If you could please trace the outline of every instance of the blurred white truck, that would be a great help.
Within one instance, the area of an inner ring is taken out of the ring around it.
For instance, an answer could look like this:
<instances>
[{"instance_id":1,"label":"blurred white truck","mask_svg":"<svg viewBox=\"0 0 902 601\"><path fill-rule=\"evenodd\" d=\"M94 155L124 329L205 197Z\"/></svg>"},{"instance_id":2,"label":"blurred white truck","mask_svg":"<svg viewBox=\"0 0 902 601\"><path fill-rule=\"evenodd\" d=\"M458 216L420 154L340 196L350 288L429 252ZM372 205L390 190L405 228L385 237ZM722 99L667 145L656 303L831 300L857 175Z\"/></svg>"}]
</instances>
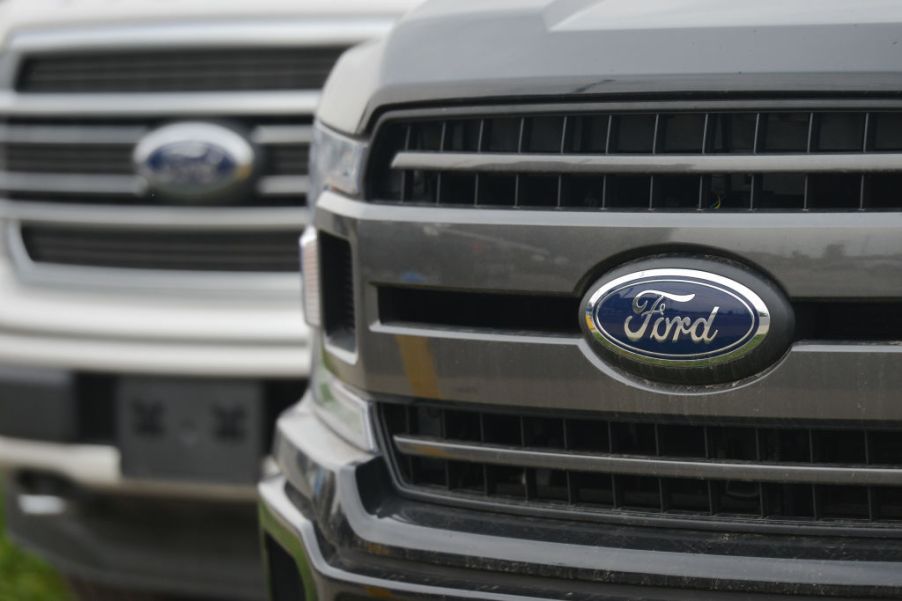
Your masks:
<instances>
[{"instance_id":1,"label":"blurred white truck","mask_svg":"<svg viewBox=\"0 0 902 601\"><path fill-rule=\"evenodd\" d=\"M319 91L337 57L347 47L385 33L412 0L203 1L9 0L0 3L0 467L4 471L8 526L12 536L79 581L137 590L251 600L264 595L256 535L253 485L264 470L275 415L302 395L312 347L301 314L297 238L306 222L307 156Z\"/></svg>"}]
</instances>

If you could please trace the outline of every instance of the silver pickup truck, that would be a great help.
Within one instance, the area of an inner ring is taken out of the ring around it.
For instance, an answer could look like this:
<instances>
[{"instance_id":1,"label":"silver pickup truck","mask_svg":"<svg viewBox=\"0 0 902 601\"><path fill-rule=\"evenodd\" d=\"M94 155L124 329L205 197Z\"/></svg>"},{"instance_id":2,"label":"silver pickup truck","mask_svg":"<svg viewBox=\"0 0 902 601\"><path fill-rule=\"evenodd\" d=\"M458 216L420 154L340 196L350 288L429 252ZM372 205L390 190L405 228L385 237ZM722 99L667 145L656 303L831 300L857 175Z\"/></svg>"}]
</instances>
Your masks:
<instances>
[{"instance_id":1,"label":"silver pickup truck","mask_svg":"<svg viewBox=\"0 0 902 601\"><path fill-rule=\"evenodd\" d=\"M273 601L359 598L376 590L385 599L748 601L902 599L902 36L902 3L889 1L721 0L432 0L408 15L384 41L346 53L330 76L317 117L313 227L303 236L308 315L317 343L311 386L303 402L280 418L276 447L280 473L261 483L262 514Z\"/></svg>"},{"instance_id":2,"label":"silver pickup truck","mask_svg":"<svg viewBox=\"0 0 902 601\"><path fill-rule=\"evenodd\" d=\"M78 580L143 590L203 594L219 598L260 598L263 589L258 563L254 485L263 472L275 416L302 395L308 376L312 341L301 315L297 239L307 221L307 156L319 91L336 59L347 47L383 34L411 2L386 0L216 2L212 1L6 0L0 7L0 467L5 474L9 534Z\"/></svg>"}]
</instances>

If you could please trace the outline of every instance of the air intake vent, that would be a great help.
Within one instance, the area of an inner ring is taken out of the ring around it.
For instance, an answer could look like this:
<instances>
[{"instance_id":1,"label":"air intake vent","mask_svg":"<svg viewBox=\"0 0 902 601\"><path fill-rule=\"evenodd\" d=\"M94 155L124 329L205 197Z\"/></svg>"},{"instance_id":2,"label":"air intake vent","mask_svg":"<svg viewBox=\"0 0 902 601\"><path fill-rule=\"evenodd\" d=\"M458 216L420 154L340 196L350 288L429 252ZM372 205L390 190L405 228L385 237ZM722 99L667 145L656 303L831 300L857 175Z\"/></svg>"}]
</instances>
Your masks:
<instances>
[{"instance_id":1,"label":"air intake vent","mask_svg":"<svg viewBox=\"0 0 902 601\"><path fill-rule=\"evenodd\" d=\"M37 263L114 268L203 271L256 272L299 272L297 241L299 234L291 231L239 232L183 231L159 231L139 229L113 229L30 225L22 227L21 234L25 249L31 260Z\"/></svg>"},{"instance_id":2,"label":"air intake vent","mask_svg":"<svg viewBox=\"0 0 902 601\"><path fill-rule=\"evenodd\" d=\"M17 82L17 91L32 93L133 93L251 91L320 89L344 47L321 47L317 48L265 48L184 50L47 54L29 57L25 60Z\"/></svg>"},{"instance_id":3,"label":"air intake vent","mask_svg":"<svg viewBox=\"0 0 902 601\"><path fill-rule=\"evenodd\" d=\"M689 423L668 418L645 421L556 415L503 413L417 403L413 405L383 404L381 409L389 450L403 486L436 499L485 502L513 507L565 511L575 514L661 514L676 518L712 519L758 523L771 522L894 523L897 528L902 518L902 436L898 430L829 426L807 427L769 423L734 425Z\"/></svg>"},{"instance_id":4,"label":"air intake vent","mask_svg":"<svg viewBox=\"0 0 902 601\"><path fill-rule=\"evenodd\" d=\"M798 112L724 112L560 113L517 116L466 117L442 119L388 120L378 130L370 167L369 197L377 202L470 207L632 211L823 211L902 210L902 197L895 192L902 183L902 112Z\"/></svg>"},{"instance_id":5,"label":"air intake vent","mask_svg":"<svg viewBox=\"0 0 902 601\"><path fill-rule=\"evenodd\" d=\"M356 346L355 325L355 303L351 246L348 241L320 231L319 235L322 287L322 300L323 322L326 335L331 343L347 350L354 350Z\"/></svg>"}]
</instances>

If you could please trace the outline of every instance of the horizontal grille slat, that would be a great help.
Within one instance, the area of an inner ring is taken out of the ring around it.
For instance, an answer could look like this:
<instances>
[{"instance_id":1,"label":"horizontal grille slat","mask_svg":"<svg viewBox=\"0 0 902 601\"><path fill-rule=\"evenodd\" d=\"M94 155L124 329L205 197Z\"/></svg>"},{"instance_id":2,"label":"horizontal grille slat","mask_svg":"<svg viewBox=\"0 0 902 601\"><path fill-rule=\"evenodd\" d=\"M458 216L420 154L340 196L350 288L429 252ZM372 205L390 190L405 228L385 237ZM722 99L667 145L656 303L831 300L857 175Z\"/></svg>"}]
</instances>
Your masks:
<instances>
[{"instance_id":1,"label":"horizontal grille slat","mask_svg":"<svg viewBox=\"0 0 902 601\"><path fill-rule=\"evenodd\" d=\"M576 516L660 514L672 518L751 524L829 524L840 527L867 524L898 528L902 519L902 444L899 430L887 423L886 429L865 429L849 426L790 424L763 421L733 424L699 420L649 417L634 421L624 417L563 415L548 411L521 414L416 400L413 404L380 403L379 410L392 463L403 488L449 502L482 502L522 509L567 511Z\"/></svg>"},{"instance_id":2,"label":"horizontal grille slat","mask_svg":"<svg viewBox=\"0 0 902 601\"><path fill-rule=\"evenodd\" d=\"M902 170L902 153L868 154L798 155L793 154L747 155L606 155L582 155L574 157L548 154L525 155L496 153L483 155L464 153L426 152L399 152L392 163L393 169L448 171L540 173L596 174L690 174L775 173L890 172Z\"/></svg>"},{"instance_id":3,"label":"horizontal grille slat","mask_svg":"<svg viewBox=\"0 0 902 601\"><path fill-rule=\"evenodd\" d=\"M297 232L218 232L212 231L172 232L167 231L62 227L45 225L26 225L21 228L22 243L31 260L37 263L78 266L121 268L220 271L298 272Z\"/></svg>"},{"instance_id":4,"label":"horizontal grille slat","mask_svg":"<svg viewBox=\"0 0 902 601\"><path fill-rule=\"evenodd\" d=\"M576 453L486 444L466 444L429 437L415 437L395 435L394 443L400 452L406 455L429 458L439 458L451 461L467 461L492 465L525 467L540 469L560 469L584 472L666 477L701 478L761 482L784 482L788 480L809 484L902 485L902 470L863 467L819 466L788 463L776 464L741 462L691 461L662 457L654 459L621 455Z\"/></svg>"},{"instance_id":5,"label":"horizontal grille slat","mask_svg":"<svg viewBox=\"0 0 902 601\"><path fill-rule=\"evenodd\" d=\"M201 92L318 89L323 85L333 65L346 47L191 49L131 52L94 52L37 55L26 58L19 74L16 85L17 91L31 93L88 93Z\"/></svg>"},{"instance_id":6,"label":"horizontal grille slat","mask_svg":"<svg viewBox=\"0 0 902 601\"><path fill-rule=\"evenodd\" d=\"M745 111L595 112L562 110L557 113L442 118L388 119L376 131L368 178L368 198L376 202L469 207L631 211L835 211L902 210L902 198L892 192L902 181L902 113L887 111Z\"/></svg>"}]
</instances>

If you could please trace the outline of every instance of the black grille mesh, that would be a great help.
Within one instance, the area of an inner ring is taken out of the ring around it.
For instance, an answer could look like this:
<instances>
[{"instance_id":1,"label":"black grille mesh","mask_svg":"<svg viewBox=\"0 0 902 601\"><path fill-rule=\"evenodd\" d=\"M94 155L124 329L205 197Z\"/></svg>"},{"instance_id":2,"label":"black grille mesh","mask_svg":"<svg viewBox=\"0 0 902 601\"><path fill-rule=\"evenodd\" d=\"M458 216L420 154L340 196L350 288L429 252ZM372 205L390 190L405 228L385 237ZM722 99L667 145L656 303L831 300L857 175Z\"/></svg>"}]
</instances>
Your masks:
<instances>
[{"instance_id":1,"label":"black grille mesh","mask_svg":"<svg viewBox=\"0 0 902 601\"><path fill-rule=\"evenodd\" d=\"M275 145L267 147L264 154L263 171L264 175L306 175L308 171L309 155L309 147L304 144L291 144L289 145Z\"/></svg>"},{"instance_id":2,"label":"black grille mesh","mask_svg":"<svg viewBox=\"0 0 902 601\"><path fill-rule=\"evenodd\" d=\"M902 521L902 487L827 485L793 482L726 481L700 478L668 478L474 463L401 454L391 441L396 434L536 450L550 450L656 458L749 462L760 464L800 464L832 466L877 466L902 468L902 435L896 430L878 430L802 427L788 427L776 424L730 426L690 424L663 419L659 422L499 413L422 404L408 405L383 403L380 408L390 450L404 485L438 493L449 498L476 498L522 506L563 508L578 512L637 512L699 518L719 517L759 521L892 523Z\"/></svg>"},{"instance_id":3,"label":"black grille mesh","mask_svg":"<svg viewBox=\"0 0 902 601\"><path fill-rule=\"evenodd\" d=\"M26 58L20 72L16 86L19 91L31 93L126 93L252 91L307 89L314 90L321 88L344 47L322 47L318 48L299 48L187 49L158 51L45 54Z\"/></svg>"},{"instance_id":4,"label":"black grille mesh","mask_svg":"<svg viewBox=\"0 0 902 601\"><path fill-rule=\"evenodd\" d=\"M583 174L453 171L390 168L394 156L401 151L532 154L537 153L573 156L576 162L580 155L769 154L874 153L902 151L902 112L713 112L575 113L388 121L378 130L369 171L369 197L375 201L432 205L614 210L787 211L902 210L902 173L732 173L700 175Z\"/></svg>"},{"instance_id":5,"label":"black grille mesh","mask_svg":"<svg viewBox=\"0 0 902 601\"><path fill-rule=\"evenodd\" d=\"M94 145L48 144L0 144L0 170L25 173L98 174L127 175L134 173L130 146L110 144Z\"/></svg>"},{"instance_id":6,"label":"black grille mesh","mask_svg":"<svg viewBox=\"0 0 902 601\"><path fill-rule=\"evenodd\" d=\"M22 227L21 233L25 248L32 261L53 264L118 268L205 271L251 272L296 272L300 269L297 248L298 232L286 231L282 232L162 231L131 229L112 229L29 225Z\"/></svg>"}]
</instances>

